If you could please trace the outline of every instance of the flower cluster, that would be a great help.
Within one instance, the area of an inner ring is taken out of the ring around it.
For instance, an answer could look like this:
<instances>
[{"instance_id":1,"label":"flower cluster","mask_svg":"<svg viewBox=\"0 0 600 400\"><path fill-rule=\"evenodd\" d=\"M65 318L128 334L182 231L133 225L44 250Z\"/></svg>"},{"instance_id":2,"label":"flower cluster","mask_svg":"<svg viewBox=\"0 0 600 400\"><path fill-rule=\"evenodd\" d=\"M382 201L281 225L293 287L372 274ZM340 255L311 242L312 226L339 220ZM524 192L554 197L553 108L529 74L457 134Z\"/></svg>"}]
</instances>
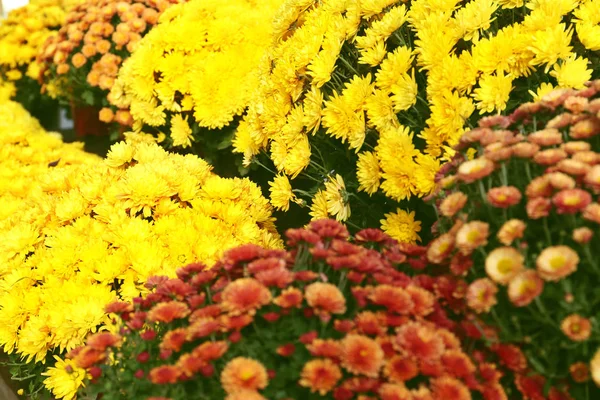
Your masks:
<instances>
[{"instance_id":1,"label":"flower cluster","mask_svg":"<svg viewBox=\"0 0 600 400\"><path fill-rule=\"evenodd\" d=\"M590 370L594 382L600 387L600 356L590 363L600 344L596 313L600 300L595 282L600 273L600 266L593 252L598 241L597 232L600 221L600 204L596 201L600 186L600 158L598 137L600 133L600 81L594 81L582 90L556 90L542 97L539 102L522 104L509 116L495 116L482 119L478 127L465 133L458 147L461 152L441 171L436 205L440 216L438 228L442 234L430 244L427 254L429 262L445 266L458 276L466 275L469 283L465 296L470 309L498 328L501 340L522 346L534 370L550 381L566 380L575 388L571 391L577 399L589 390L596 394L598 390L590 381ZM541 377L538 386L545 386Z\"/></svg>"},{"instance_id":2,"label":"flower cluster","mask_svg":"<svg viewBox=\"0 0 600 400\"><path fill-rule=\"evenodd\" d=\"M270 0L258 2L247 0L233 0L225 2L217 0L194 0L170 8L160 19L158 25L140 42L136 51L124 64L108 98L112 104L121 108L129 108L137 128L148 132L154 127L160 131L168 130L168 146L185 148L191 146L193 141L202 142L202 150L206 151L207 142L211 138L214 146L232 138L227 136L198 131L198 128L220 129L226 126L247 107L251 91L258 83L254 70L271 41L272 25L270 21L283 0Z\"/></svg>"},{"instance_id":3,"label":"flower cluster","mask_svg":"<svg viewBox=\"0 0 600 400\"><path fill-rule=\"evenodd\" d=\"M379 230L369 229L358 232L351 242L347 229L333 219L311 222L307 229L292 229L287 232L289 252L248 245L232 249L210 270L201 264L191 264L177 271L177 278L152 277L146 285L154 290L144 298L110 304L106 311L119 315L120 333L101 333L90 337L86 345L71 352L66 362L71 368L58 367L49 371L49 383L66 388L87 372L92 379L81 394L112 398L187 399L194 393L201 393L208 398L244 399L331 398L338 400L360 398L432 400L437 399L467 400L480 394L487 400L508 398L500 382L502 373L482 355L470 358L441 305L455 297L452 285L446 278L432 279L422 276L412 278L398 270L399 265L417 265L423 260L425 248L401 245Z\"/></svg>"},{"instance_id":4,"label":"flower cluster","mask_svg":"<svg viewBox=\"0 0 600 400\"><path fill-rule=\"evenodd\" d=\"M127 0L117 2L106 0L87 0L73 7L66 17L66 24L59 30L58 34L49 38L37 57L42 66L38 76L44 83L42 89L54 97L58 97L76 103L100 108L108 106L107 95L114 83L120 66L136 47L142 38L157 21L161 13L178 0ZM114 121L122 125L130 126L132 122L128 109L119 110L115 113L108 107L100 112L99 119L106 123Z\"/></svg>"},{"instance_id":5,"label":"flower cluster","mask_svg":"<svg viewBox=\"0 0 600 400\"><path fill-rule=\"evenodd\" d=\"M270 206L258 187L247 179L227 179L214 175L206 162L195 156L185 156L168 153L147 137L136 134L112 146L107 158L92 163L71 165L72 153L55 151L47 143L57 139L13 133L19 126L7 117L11 133L2 133L1 163L0 209L0 290L3 294L0 309L0 344L15 361L20 358L33 365L53 360L50 356L80 345L89 332L94 332L109 321L104 309L107 304L118 299L128 300L142 293L147 278L157 274L173 276L180 263L216 261L225 249L247 243L254 243L270 248L282 246L275 230ZM44 168L36 170L36 163L43 163Z\"/></svg>"},{"instance_id":6,"label":"flower cluster","mask_svg":"<svg viewBox=\"0 0 600 400\"><path fill-rule=\"evenodd\" d=\"M581 88L593 73L589 63L597 59L597 54L587 52L597 46L598 0L579 2L556 0L522 1L473 0L467 3L419 0L408 3L394 0L290 0L276 18L275 36L277 41L259 70L259 82L248 112L236 133L234 144L235 151L243 154L247 165L268 158L277 172L294 180L295 194L312 200L312 210L318 209L339 220L351 217L350 208L356 210L354 222L360 226L391 211L382 223L383 229L401 242L407 238L394 232L395 220L405 220L405 213L398 209L399 202L429 194L434 186L434 177L441 163L453 157L453 149L467 126L481 114L502 111L529 97L526 87L537 89L536 97L554 86ZM330 201L325 209L320 192L334 177L337 170L345 181L344 208ZM286 208L274 200L273 205L280 209Z\"/></svg>"}]
</instances>

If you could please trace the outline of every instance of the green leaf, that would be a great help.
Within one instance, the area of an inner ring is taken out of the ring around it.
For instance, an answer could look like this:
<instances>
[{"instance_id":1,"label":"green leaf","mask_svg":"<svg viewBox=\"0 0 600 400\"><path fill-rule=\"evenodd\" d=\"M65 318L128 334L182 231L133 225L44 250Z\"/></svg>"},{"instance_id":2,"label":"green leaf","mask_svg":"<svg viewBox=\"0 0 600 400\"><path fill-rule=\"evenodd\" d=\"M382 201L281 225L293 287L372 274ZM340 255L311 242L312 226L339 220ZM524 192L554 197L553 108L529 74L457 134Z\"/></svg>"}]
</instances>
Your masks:
<instances>
[{"instance_id":1,"label":"green leaf","mask_svg":"<svg viewBox=\"0 0 600 400\"><path fill-rule=\"evenodd\" d=\"M94 95L92 91L86 90L81 94L81 99L88 105L93 105L94 103Z\"/></svg>"}]
</instances>

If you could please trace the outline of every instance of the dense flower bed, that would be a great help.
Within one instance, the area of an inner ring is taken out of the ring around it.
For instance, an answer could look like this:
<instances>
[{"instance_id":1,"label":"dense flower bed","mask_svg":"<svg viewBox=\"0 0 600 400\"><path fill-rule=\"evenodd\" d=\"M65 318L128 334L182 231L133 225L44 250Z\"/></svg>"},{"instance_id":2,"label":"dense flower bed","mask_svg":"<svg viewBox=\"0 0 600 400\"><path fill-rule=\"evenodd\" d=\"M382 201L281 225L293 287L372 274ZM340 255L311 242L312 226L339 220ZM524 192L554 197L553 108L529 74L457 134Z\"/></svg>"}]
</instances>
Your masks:
<instances>
[{"instance_id":1,"label":"dense flower bed","mask_svg":"<svg viewBox=\"0 0 600 400\"><path fill-rule=\"evenodd\" d=\"M535 384L541 399L544 382L569 381L575 398L584 398L586 392L599 393L590 378L600 386L600 338L596 317L600 302L596 282L600 271L597 260L598 226L600 222L600 206L596 200L600 183L600 158L598 136L600 132L600 82L596 81L582 91L560 90L544 96L540 102L521 105L511 116L496 116L481 120L478 128L468 131L461 139L461 152L444 170L440 183L442 187L436 202L440 216L438 228L443 233L432 242L428 252L429 262L446 266L457 276L465 275L469 285L466 291L467 305L488 323L495 325L502 340L519 345L540 377Z\"/></svg>"}]
</instances>

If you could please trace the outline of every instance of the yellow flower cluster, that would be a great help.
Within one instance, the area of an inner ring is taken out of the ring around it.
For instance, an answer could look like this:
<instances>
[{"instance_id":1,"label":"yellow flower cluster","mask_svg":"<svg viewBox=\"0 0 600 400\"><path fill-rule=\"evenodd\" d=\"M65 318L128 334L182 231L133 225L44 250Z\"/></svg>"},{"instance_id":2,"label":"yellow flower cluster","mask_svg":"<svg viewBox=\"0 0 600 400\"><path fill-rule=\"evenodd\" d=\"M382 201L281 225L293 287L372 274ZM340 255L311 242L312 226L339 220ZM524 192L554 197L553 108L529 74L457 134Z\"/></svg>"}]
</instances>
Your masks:
<instances>
[{"instance_id":1,"label":"yellow flower cluster","mask_svg":"<svg viewBox=\"0 0 600 400\"><path fill-rule=\"evenodd\" d=\"M28 361L43 362L48 352L57 349L63 352L81 344L85 336L109 321L104 309L106 304L119 298L129 299L140 294L147 278L154 275L173 275L177 267L193 262L215 263L225 249L246 243L252 243L273 248L282 246L281 240L275 231L269 203L262 195L259 187L247 179L227 179L214 175L206 162L196 156L171 154L161 148L149 136L130 134L127 141L114 144L105 160L83 153L77 145L63 145L58 138L42 132L38 124L13 102L0 108L0 247L0 344L8 354L15 351Z\"/></svg>"},{"instance_id":2,"label":"yellow flower cluster","mask_svg":"<svg viewBox=\"0 0 600 400\"><path fill-rule=\"evenodd\" d=\"M515 80L535 76L528 82L543 81L536 97L556 86L579 88L592 76L588 60L574 53L573 27L588 50L598 50L600 4L598 0L575 1L567 0L473 0L465 4L454 0L415 0L409 4L395 0L289 0L276 19L275 35L277 40L259 69L259 82L247 115L240 125L234 140L235 151L244 155L245 163L249 164L263 151L267 152L278 172L294 179L300 175L322 181L313 198L313 213L325 203L319 194L331 177L319 178L328 168L321 168L331 152L345 153L357 170L352 182L346 182L349 192L348 201L352 201L353 190L372 194L379 192L396 202L429 194L434 186L434 177L441 164L453 155L451 147L456 144L473 115L504 111L511 96L519 96L513 89ZM399 210L382 223L385 229L401 213L404 221L409 214ZM340 214L329 204L328 214L343 221L349 213ZM385 230L400 240L406 239L393 233L398 230L390 228ZM321 144L329 139L329 148Z\"/></svg>"},{"instance_id":3,"label":"yellow flower cluster","mask_svg":"<svg viewBox=\"0 0 600 400\"><path fill-rule=\"evenodd\" d=\"M254 71L265 50L271 43L272 26L270 21L283 0L267 0L259 2L251 0L193 0L188 3L177 5L166 11L155 28L141 41L135 53L124 63L108 100L121 108L129 107L139 129L144 124L159 127L169 124L172 146L189 147L193 138L188 119L192 117L202 127L213 129L226 126L247 107L251 91L258 83Z\"/></svg>"},{"instance_id":4,"label":"yellow flower cluster","mask_svg":"<svg viewBox=\"0 0 600 400\"><path fill-rule=\"evenodd\" d=\"M0 75L9 80L14 81L21 79L24 73L32 79L37 79L40 68L39 64L35 61L38 52L48 37L64 23L65 11L60 1L39 1L11 11L6 19L0 21Z\"/></svg>"}]
</instances>

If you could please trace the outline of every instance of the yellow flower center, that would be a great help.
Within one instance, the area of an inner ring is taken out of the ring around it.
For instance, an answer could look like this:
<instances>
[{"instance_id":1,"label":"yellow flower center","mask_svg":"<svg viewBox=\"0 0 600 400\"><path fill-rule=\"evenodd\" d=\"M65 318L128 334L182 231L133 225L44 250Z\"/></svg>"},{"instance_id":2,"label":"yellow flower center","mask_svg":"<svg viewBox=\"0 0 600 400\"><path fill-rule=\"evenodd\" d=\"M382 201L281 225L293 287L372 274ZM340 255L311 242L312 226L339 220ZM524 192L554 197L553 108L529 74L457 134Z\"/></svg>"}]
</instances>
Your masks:
<instances>
[{"instance_id":1,"label":"yellow flower center","mask_svg":"<svg viewBox=\"0 0 600 400\"><path fill-rule=\"evenodd\" d=\"M513 271L513 260L509 258L503 258L498 261L497 266L498 271L502 274L507 274Z\"/></svg>"},{"instance_id":2,"label":"yellow flower center","mask_svg":"<svg viewBox=\"0 0 600 400\"><path fill-rule=\"evenodd\" d=\"M576 323L574 323L571 327L571 332L573 333L577 333L581 332L581 328L580 324Z\"/></svg>"},{"instance_id":3,"label":"yellow flower center","mask_svg":"<svg viewBox=\"0 0 600 400\"><path fill-rule=\"evenodd\" d=\"M496 196L496 197L498 201L502 201L501 202L506 200L507 198L507 196L503 193L501 193Z\"/></svg>"},{"instance_id":4,"label":"yellow flower center","mask_svg":"<svg viewBox=\"0 0 600 400\"><path fill-rule=\"evenodd\" d=\"M574 206L580 204L581 200L578 195L569 195L571 196L566 196L564 200L564 204L568 206Z\"/></svg>"},{"instance_id":5,"label":"yellow flower center","mask_svg":"<svg viewBox=\"0 0 600 400\"><path fill-rule=\"evenodd\" d=\"M560 255L557 255L551 258L549 263L551 269L556 270L561 268L565 265L566 261L564 256Z\"/></svg>"},{"instance_id":6,"label":"yellow flower center","mask_svg":"<svg viewBox=\"0 0 600 400\"><path fill-rule=\"evenodd\" d=\"M467 237L466 237L468 242L473 243L477 241L480 237L480 235L478 231L476 230L470 230L472 231L468 232Z\"/></svg>"},{"instance_id":7,"label":"yellow flower center","mask_svg":"<svg viewBox=\"0 0 600 400\"><path fill-rule=\"evenodd\" d=\"M247 370L242 370L240 374L240 379L244 381L247 381L253 378L254 376L254 371L250 369L245 369Z\"/></svg>"},{"instance_id":8,"label":"yellow flower center","mask_svg":"<svg viewBox=\"0 0 600 400\"><path fill-rule=\"evenodd\" d=\"M359 354L362 357L366 357L368 355L368 351L364 349L360 351Z\"/></svg>"}]
</instances>

